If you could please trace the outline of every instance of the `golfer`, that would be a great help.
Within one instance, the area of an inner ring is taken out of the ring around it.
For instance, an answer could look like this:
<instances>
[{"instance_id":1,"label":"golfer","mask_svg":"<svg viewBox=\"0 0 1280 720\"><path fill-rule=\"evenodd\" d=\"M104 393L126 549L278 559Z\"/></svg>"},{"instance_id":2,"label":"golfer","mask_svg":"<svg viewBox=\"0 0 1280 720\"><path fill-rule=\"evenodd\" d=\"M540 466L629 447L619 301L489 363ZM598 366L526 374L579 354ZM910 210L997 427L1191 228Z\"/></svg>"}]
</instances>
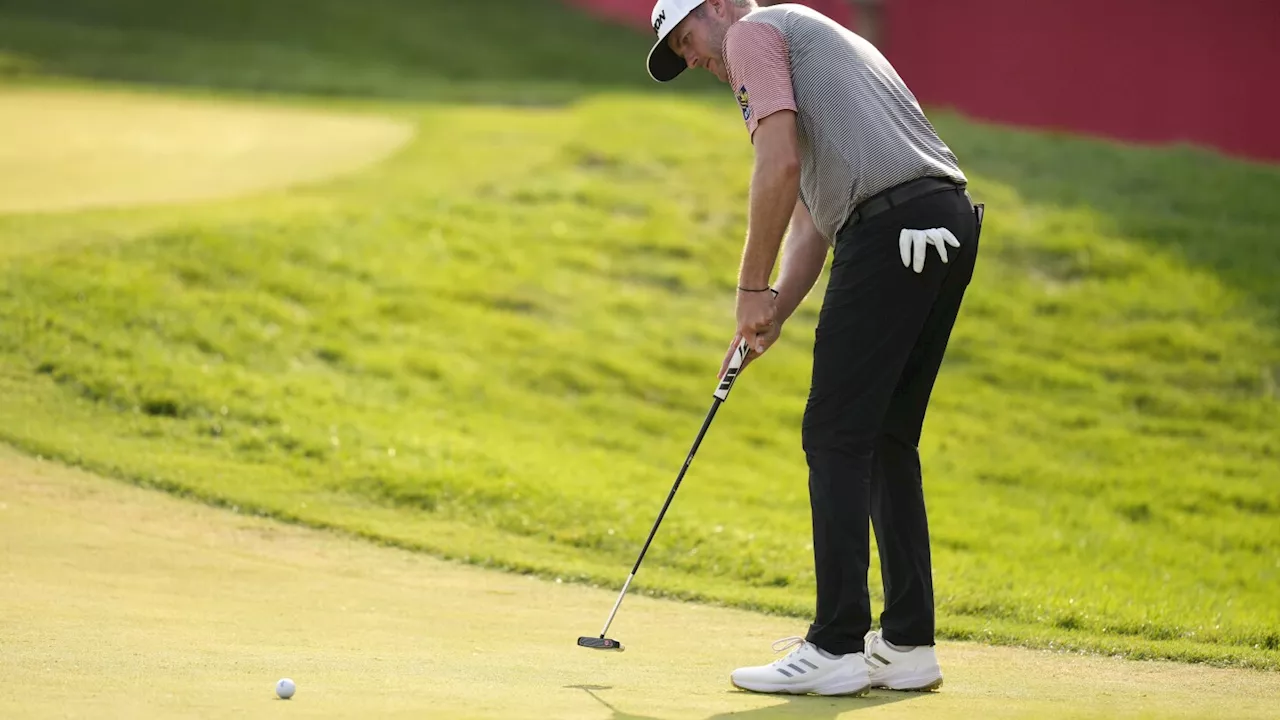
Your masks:
<instances>
[{"instance_id":1,"label":"golfer","mask_svg":"<svg viewBox=\"0 0 1280 720\"><path fill-rule=\"evenodd\" d=\"M890 63L871 43L809 7L793 3L760 7L752 0L658 0L651 17L657 40L648 57L648 73L659 82L671 81L687 68L703 68L731 87L754 152L747 235L738 276L737 331L729 353L745 338L751 347L746 364L775 344L787 320L816 283L831 249L833 260L814 338L811 384L803 419L802 444L808 466L817 593L815 617L805 636L778 641L774 651L793 650L772 664L734 669L730 679L739 688L761 692L861 695L873 687L918 691L940 687L943 677L934 652L935 621L929 536L917 446L930 395L975 262L983 211L966 192L966 176ZM878 630L873 632L868 587L870 521L877 536L885 601ZM777 281L769 284L781 253Z\"/></svg>"}]
</instances>

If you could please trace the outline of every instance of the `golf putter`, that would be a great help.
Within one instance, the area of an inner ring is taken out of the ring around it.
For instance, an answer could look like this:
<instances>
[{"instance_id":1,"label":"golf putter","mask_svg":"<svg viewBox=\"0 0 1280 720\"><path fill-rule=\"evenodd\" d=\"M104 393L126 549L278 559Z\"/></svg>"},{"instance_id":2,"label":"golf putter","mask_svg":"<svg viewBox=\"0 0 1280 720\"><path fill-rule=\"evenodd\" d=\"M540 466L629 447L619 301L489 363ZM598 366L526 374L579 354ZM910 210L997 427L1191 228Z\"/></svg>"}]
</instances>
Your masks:
<instances>
[{"instance_id":1,"label":"golf putter","mask_svg":"<svg viewBox=\"0 0 1280 720\"><path fill-rule=\"evenodd\" d=\"M734 353L727 368L714 393L712 404L672 487L642 548L630 574L627 578L599 636L580 636L577 645L592 649L619 651L624 649L621 643L614 639L607 637L608 630L631 584L665 514L690 464L721 403L725 401L740 371L749 349L747 340L743 339Z\"/></svg>"}]
</instances>

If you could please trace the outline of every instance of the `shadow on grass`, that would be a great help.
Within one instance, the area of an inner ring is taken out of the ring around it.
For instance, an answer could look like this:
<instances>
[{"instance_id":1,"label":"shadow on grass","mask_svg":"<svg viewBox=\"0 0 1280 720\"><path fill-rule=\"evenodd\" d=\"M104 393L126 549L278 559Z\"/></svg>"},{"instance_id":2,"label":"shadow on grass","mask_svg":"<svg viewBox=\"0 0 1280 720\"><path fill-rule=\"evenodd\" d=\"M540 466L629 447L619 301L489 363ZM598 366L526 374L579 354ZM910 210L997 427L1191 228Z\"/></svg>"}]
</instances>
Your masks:
<instances>
[{"instance_id":1,"label":"shadow on grass","mask_svg":"<svg viewBox=\"0 0 1280 720\"><path fill-rule=\"evenodd\" d=\"M842 714L859 710L864 710L924 696L922 693L906 693L877 690L862 697L778 696L779 703L751 710L729 711L709 716L704 720L782 720L790 718L804 718L808 720L832 720ZM565 687L572 689L581 689L614 714L610 720L663 720L656 716L628 713L614 706L598 694L613 688L609 686L591 685L574 685ZM746 691L729 690L728 695Z\"/></svg>"},{"instance_id":2,"label":"shadow on grass","mask_svg":"<svg viewBox=\"0 0 1280 720\"><path fill-rule=\"evenodd\" d=\"M544 104L570 101L584 92L657 90L643 64L651 40L643 33L597 20L554 0L364 0L189 0L179 3L156 0L3 0L0 4L0 80L58 78L117 81L242 92L512 104ZM716 86L704 73L664 88L663 92L701 92Z\"/></svg>"}]
</instances>

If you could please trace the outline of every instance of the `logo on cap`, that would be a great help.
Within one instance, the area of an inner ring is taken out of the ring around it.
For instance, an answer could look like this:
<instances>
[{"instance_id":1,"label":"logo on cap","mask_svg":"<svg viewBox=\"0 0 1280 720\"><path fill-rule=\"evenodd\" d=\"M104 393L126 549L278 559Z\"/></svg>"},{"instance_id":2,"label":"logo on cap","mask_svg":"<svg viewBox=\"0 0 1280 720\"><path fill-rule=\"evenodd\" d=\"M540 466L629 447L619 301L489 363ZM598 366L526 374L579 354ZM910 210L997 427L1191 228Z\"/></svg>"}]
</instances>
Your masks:
<instances>
[{"instance_id":1,"label":"logo on cap","mask_svg":"<svg viewBox=\"0 0 1280 720\"><path fill-rule=\"evenodd\" d=\"M653 29L656 35L660 32L661 27L665 20L666 15L665 10L661 10L657 16L653 24Z\"/></svg>"}]
</instances>

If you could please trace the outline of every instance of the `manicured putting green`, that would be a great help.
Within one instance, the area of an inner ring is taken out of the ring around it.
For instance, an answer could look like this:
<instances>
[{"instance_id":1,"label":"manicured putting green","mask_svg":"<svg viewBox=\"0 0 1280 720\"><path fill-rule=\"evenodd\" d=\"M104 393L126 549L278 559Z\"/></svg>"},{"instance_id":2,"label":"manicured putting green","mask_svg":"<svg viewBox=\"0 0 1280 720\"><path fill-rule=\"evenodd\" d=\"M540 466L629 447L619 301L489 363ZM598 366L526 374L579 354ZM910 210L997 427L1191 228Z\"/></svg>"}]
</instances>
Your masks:
<instances>
[{"instance_id":1,"label":"manicured putting green","mask_svg":"<svg viewBox=\"0 0 1280 720\"><path fill-rule=\"evenodd\" d=\"M412 125L382 116L279 107L273 104L154 96L142 93L10 87L0 89L0 213L68 210L190 201L242 195L327 178L356 170L391 154L414 134Z\"/></svg>"},{"instance_id":2,"label":"manicured putting green","mask_svg":"<svg viewBox=\"0 0 1280 720\"><path fill-rule=\"evenodd\" d=\"M596 631L615 596L613 588L590 589L488 571L210 508L26 458L0 446L0 717L365 717L633 719L928 717L932 718L1267 717L1280 693L1280 674L948 643L939 648L948 683L938 694L876 693L861 699L785 698L736 692L726 683L734 664L767 660L770 640L803 630L794 620L630 596L611 631L629 646L623 654L576 648L576 636ZM274 698L274 683L286 675L297 681L297 695L287 702Z\"/></svg>"}]
</instances>

